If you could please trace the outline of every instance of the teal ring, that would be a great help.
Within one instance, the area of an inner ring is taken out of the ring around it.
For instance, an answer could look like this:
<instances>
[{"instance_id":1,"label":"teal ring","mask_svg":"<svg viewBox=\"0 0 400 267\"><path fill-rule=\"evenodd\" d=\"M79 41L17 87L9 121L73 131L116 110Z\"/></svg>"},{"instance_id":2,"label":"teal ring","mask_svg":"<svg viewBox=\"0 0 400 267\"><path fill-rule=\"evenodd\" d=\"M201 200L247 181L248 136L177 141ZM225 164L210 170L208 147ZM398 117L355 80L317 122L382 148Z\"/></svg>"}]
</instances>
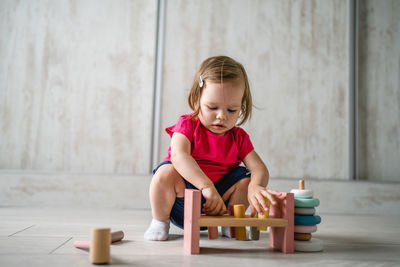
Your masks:
<instances>
[{"instance_id":1,"label":"teal ring","mask_svg":"<svg viewBox=\"0 0 400 267\"><path fill-rule=\"evenodd\" d=\"M321 221L321 217L317 215L312 216L302 215L295 215L294 222L295 225L315 225L320 223Z\"/></svg>"},{"instance_id":2,"label":"teal ring","mask_svg":"<svg viewBox=\"0 0 400 267\"><path fill-rule=\"evenodd\" d=\"M295 207L304 208L311 208L319 206L320 202L319 199L313 198L299 198L295 197Z\"/></svg>"}]
</instances>

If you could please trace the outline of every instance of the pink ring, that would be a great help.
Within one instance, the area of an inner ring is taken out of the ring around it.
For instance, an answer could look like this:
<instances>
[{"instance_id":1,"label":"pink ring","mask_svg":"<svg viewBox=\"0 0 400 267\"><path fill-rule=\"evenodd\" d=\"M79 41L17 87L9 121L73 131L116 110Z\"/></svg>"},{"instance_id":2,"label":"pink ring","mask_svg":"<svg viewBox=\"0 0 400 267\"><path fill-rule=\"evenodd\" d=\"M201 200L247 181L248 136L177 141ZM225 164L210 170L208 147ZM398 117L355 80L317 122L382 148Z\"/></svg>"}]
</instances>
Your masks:
<instances>
[{"instance_id":1,"label":"pink ring","mask_svg":"<svg viewBox=\"0 0 400 267\"><path fill-rule=\"evenodd\" d=\"M308 225L309 226L305 225L295 225L294 230L295 233L312 233L317 231L317 226L315 225L310 225L312 226Z\"/></svg>"}]
</instances>

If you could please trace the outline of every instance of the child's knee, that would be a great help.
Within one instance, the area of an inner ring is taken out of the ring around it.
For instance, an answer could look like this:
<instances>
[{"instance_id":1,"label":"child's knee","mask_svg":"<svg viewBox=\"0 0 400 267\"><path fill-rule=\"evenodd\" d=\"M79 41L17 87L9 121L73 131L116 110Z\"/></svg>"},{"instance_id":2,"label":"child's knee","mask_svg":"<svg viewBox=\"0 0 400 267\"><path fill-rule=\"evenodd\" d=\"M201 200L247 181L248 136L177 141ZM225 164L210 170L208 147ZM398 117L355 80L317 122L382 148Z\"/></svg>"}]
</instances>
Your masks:
<instances>
[{"instance_id":1,"label":"child's knee","mask_svg":"<svg viewBox=\"0 0 400 267\"><path fill-rule=\"evenodd\" d=\"M167 165L164 167L163 165L153 176L153 180L152 182L156 185L165 188L167 187L174 188L176 192L179 196L184 194L185 184L183 179L179 174L174 168L172 165Z\"/></svg>"},{"instance_id":2,"label":"child's knee","mask_svg":"<svg viewBox=\"0 0 400 267\"><path fill-rule=\"evenodd\" d=\"M235 184L236 188L240 190L241 189L246 189L246 191L250 182L250 178L248 177L246 178L244 178L240 180Z\"/></svg>"},{"instance_id":3,"label":"child's knee","mask_svg":"<svg viewBox=\"0 0 400 267\"><path fill-rule=\"evenodd\" d=\"M230 199L233 194L238 195L247 195L248 187L248 186L250 182L250 178L248 177L246 178L244 178L238 181L224 193L222 197L224 201L226 201Z\"/></svg>"},{"instance_id":4,"label":"child's knee","mask_svg":"<svg viewBox=\"0 0 400 267\"><path fill-rule=\"evenodd\" d=\"M153 176L152 181L158 184L167 184L170 179L168 179L168 175L169 176L167 171L163 169L159 169Z\"/></svg>"}]
</instances>

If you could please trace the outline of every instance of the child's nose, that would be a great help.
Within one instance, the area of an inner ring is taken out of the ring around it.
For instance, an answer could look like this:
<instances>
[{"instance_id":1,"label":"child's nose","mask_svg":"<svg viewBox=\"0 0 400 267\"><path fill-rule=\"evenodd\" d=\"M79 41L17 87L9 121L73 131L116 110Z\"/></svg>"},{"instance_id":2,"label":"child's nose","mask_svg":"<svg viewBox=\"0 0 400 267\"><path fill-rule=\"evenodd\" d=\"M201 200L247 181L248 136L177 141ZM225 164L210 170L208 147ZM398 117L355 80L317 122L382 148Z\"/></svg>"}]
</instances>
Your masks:
<instances>
[{"instance_id":1,"label":"child's nose","mask_svg":"<svg viewBox=\"0 0 400 267\"><path fill-rule=\"evenodd\" d=\"M220 110L217 115L217 119L221 120L225 120L226 119L226 115L225 111L221 110Z\"/></svg>"}]
</instances>

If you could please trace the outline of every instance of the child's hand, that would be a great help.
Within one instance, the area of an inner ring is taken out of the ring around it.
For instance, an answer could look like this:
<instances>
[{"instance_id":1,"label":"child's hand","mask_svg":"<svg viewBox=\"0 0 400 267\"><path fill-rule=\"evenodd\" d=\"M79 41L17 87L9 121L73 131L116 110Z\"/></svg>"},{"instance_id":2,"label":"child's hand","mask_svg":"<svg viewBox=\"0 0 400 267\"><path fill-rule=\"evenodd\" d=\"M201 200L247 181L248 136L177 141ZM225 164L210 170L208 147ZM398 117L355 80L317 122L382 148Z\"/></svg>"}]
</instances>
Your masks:
<instances>
[{"instance_id":1,"label":"child's hand","mask_svg":"<svg viewBox=\"0 0 400 267\"><path fill-rule=\"evenodd\" d=\"M202 189L202 194L206 200L202 210L208 215L222 215L226 213L226 207L221 197L218 192L214 186L210 186Z\"/></svg>"},{"instance_id":2,"label":"child's hand","mask_svg":"<svg viewBox=\"0 0 400 267\"><path fill-rule=\"evenodd\" d=\"M279 194L278 192L271 190L266 190L266 188L257 184L251 184L250 182L248 189L248 199L250 206L251 210L251 214L252 218L254 216L256 211L260 214L264 214L264 210L268 210L268 206L266 200L265 202L265 197L269 199L271 205L277 205L277 203L275 199Z\"/></svg>"}]
</instances>

